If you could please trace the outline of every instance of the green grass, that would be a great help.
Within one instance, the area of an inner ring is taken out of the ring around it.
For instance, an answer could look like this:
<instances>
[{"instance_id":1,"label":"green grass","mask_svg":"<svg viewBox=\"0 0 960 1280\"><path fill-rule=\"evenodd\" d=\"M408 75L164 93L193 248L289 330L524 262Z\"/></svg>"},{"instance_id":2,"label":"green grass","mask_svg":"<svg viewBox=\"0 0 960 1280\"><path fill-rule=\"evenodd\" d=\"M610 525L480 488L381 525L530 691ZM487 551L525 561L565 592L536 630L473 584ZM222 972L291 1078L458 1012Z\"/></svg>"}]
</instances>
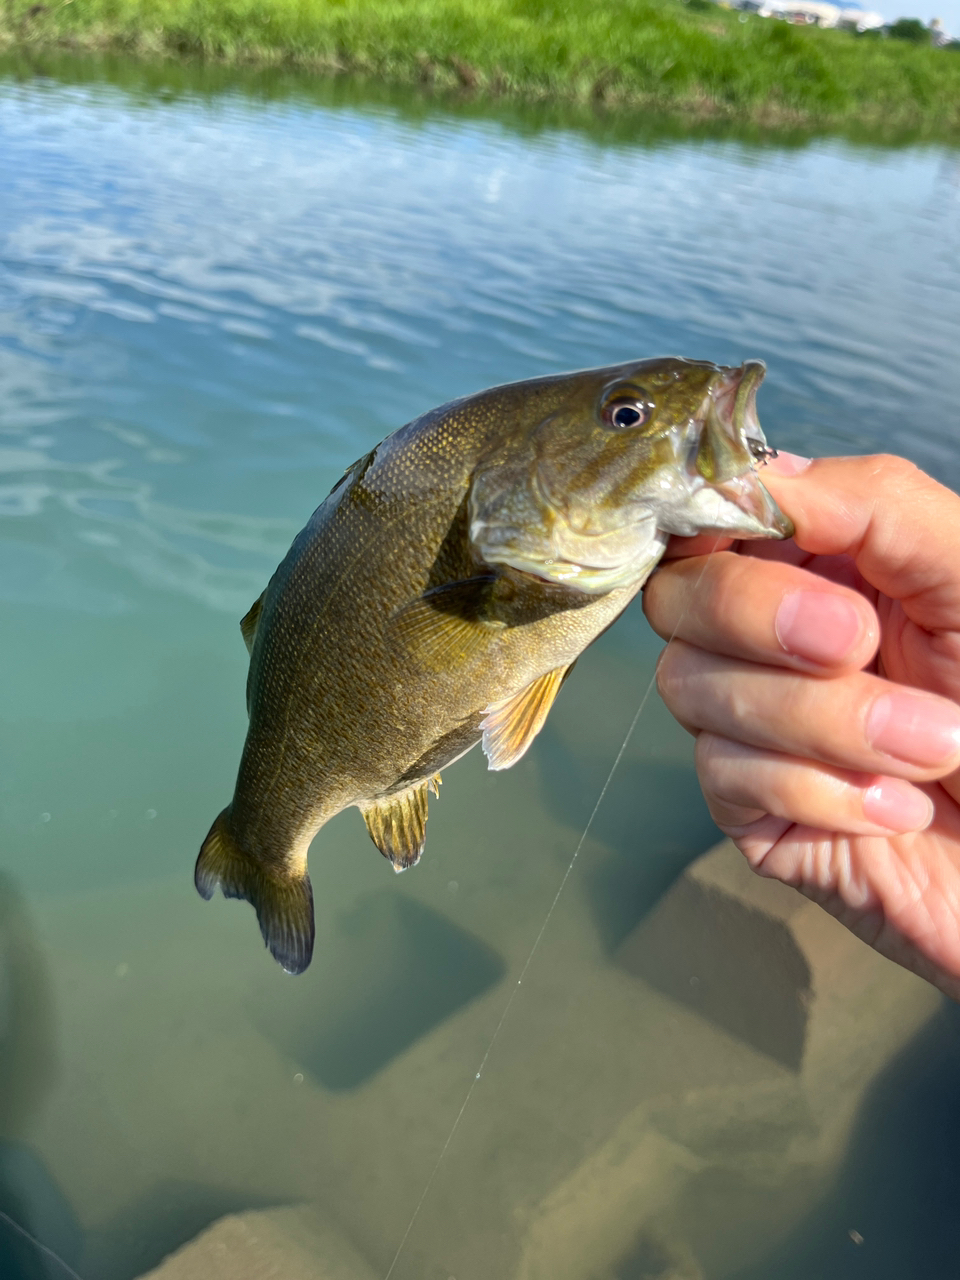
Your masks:
<instances>
[{"instance_id":1,"label":"green grass","mask_svg":"<svg viewBox=\"0 0 960 1280\"><path fill-rule=\"evenodd\" d=\"M71 47L154 56L358 72L392 83L419 83L455 93L652 108L779 125L853 122L881 126L923 127L939 135L960 135L960 53L897 40L860 38L844 32L803 28L723 10L703 0L449 0L46 0L0 0L0 45L13 49Z\"/></svg>"}]
</instances>

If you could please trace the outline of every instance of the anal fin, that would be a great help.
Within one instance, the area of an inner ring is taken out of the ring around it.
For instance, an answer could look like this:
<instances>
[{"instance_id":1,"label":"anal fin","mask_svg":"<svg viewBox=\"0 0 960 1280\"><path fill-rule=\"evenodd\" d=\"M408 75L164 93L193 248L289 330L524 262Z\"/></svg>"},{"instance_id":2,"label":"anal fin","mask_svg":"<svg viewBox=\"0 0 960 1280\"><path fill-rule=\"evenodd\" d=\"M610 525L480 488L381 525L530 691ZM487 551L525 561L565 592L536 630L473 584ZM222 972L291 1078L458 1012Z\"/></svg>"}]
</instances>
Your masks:
<instances>
[{"instance_id":1,"label":"anal fin","mask_svg":"<svg viewBox=\"0 0 960 1280\"><path fill-rule=\"evenodd\" d=\"M523 756L543 726L561 685L573 663L546 672L512 697L493 704L485 710L481 723L483 751L487 757L489 770L501 770L509 768Z\"/></svg>"},{"instance_id":2,"label":"anal fin","mask_svg":"<svg viewBox=\"0 0 960 1280\"><path fill-rule=\"evenodd\" d=\"M264 591L241 620L240 624L241 632L249 654L252 651L266 591Z\"/></svg>"},{"instance_id":3,"label":"anal fin","mask_svg":"<svg viewBox=\"0 0 960 1280\"><path fill-rule=\"evenodd\" d=\"M405 791L382 797L377 801L361 809L370 837L383 855L390 860L397 872L404 870L418 862L425 844L425 830L428 813L428 789L437 794L438 777L420 783Z\"/></svg>"}]
</instances>

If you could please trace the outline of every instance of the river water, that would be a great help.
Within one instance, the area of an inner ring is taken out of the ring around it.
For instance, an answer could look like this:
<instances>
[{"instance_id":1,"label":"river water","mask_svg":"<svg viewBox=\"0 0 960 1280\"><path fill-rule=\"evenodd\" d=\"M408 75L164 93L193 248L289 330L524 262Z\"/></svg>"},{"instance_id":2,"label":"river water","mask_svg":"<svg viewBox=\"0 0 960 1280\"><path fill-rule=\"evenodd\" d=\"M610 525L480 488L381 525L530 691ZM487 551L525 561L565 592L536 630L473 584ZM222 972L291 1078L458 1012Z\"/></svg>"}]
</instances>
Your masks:
<instances>
[{"instance_id":1,"label":"river water","mask_svg":"<svg viewBox=\"0 0 960 1280\"><path fill-rule=\"evenodd\" d=\"M493 383L666 352L732 363L761 356L770 368L758 407L770 441L801 453L897 451L960 487L960 155L945 148L699 136L642 122L576 127L532 110L498 113L292 79L271 94L261 80L112 77L79 65L53 76L0 67L0 1046L0 1210L60 1256L57 1262L8 1225L0 1243L3 1276L132 1280L224 1215L306 1205L295 1222L304 1275L361 1279L391 1273L397 1279L826 1280L958 1274L960 1032L952 1013L882 963L869 979L877 1024L858 1022L862 998L833 1015L833 1041L865 1052L815 1119L754 1120L758 1097L809 1098L808 1070L771 1053L761 1025L737 1032L627 962L631 943L690 861L717 840L691 774L689 742L654 698L648 705L478 1081L474 1079L651 674L658 646L635 607L586 655L530 755L508 775L489 775L472 755L448 773L421 866L396 880L350 810L325 828L311 853L319 936L312 970L293 981L269 962L246 906L196 898L191 871L201 836L229 796L244 731L245 652L237 625L298 529L346 466L388 432L430 406ZM692 1137L683 1126L698 1107L724 1123Z\"/></svg>"}]
</instances>

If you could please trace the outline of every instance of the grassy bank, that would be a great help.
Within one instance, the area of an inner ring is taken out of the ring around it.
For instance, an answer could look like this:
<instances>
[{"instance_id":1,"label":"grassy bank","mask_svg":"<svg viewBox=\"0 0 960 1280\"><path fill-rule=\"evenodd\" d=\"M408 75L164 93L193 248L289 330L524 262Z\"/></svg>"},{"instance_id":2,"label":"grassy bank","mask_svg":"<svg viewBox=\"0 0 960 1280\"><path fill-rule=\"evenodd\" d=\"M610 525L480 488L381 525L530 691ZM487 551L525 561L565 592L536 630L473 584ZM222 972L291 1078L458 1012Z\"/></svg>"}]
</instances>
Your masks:
<instances>
[{"instance_id":1,"label":"grassy bank","mask_svg":"<svg viewBox=\"0 0 960 1280\"><path fill-rule=\"evenodd\" d=\"M702 0L470 0L42 0L0 0L0 45L23 50L56 46L128 52L132 54L361 72L395 83L419 83L463 93L651 107L778 124L861 122L865 124L922 126L937 134L960 134L960 52L786 24L723 10Z\"/></svg>"}]
</instances>

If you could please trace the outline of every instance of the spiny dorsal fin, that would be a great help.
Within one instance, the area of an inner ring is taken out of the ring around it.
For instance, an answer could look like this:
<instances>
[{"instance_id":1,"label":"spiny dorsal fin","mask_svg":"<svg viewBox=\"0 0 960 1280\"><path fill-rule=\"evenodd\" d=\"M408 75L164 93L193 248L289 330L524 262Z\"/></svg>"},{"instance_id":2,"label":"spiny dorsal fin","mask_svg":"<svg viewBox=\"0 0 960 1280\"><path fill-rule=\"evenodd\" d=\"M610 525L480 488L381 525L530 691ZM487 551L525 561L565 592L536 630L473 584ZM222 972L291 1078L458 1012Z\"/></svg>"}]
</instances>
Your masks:
<instances>
[{"instance_id":1,"label":"spiny dorsal fin","mask_svg":"<svg viewBox=\"0 0 960 1280\"><path fill-rule=\"evenodd\" d=\"M421 856L425 841L425 829L428 813L428 787L437 794L435 783L440 781L438 777L421 783L405 791L380 798L377 802L361 808L368 832L381 853L390 860L397 872L416 864Z\"/></svg>"},{"instance_id":2,"label":"spiny dorsal fin","mask_svg":"<svg viewBox=\"0 0 960 1280\"><path fill-rule=\"evenodd\" d=\"M241 632L249 654L252 652L253 645L266 591L264 591L253 604L248 612L242 619L240 623Z\"/></svg>"},{"instance_id":3,"label":"spiny dorsal fin","mask_svg":"<svg viewBox=\"0 0 960 1280\"><path fill-rule=\"evenodd\" d=\"M504 630L504 624L497 620L488 620L479 615L484 603L484 598L495 578L490 574L434 588L400 610L391 620L389 631L394 643L400 643L425 668L431 670L447 670L470 662Z\"/></svg>"},{"instance_id":4,"label":"spiny dorsal fin","mask_svg":"<svg viewBox=\"0 0 960 1280\"><path fill-rule=\"evenodd\" d=\"M501 770L511 767L523 756L544 724L557 693L572 664L551 670L539 677L513 697L493 704L485 711L481 722L483 750L487 757L489 770Z\"/></svg>"}]
</instances>

